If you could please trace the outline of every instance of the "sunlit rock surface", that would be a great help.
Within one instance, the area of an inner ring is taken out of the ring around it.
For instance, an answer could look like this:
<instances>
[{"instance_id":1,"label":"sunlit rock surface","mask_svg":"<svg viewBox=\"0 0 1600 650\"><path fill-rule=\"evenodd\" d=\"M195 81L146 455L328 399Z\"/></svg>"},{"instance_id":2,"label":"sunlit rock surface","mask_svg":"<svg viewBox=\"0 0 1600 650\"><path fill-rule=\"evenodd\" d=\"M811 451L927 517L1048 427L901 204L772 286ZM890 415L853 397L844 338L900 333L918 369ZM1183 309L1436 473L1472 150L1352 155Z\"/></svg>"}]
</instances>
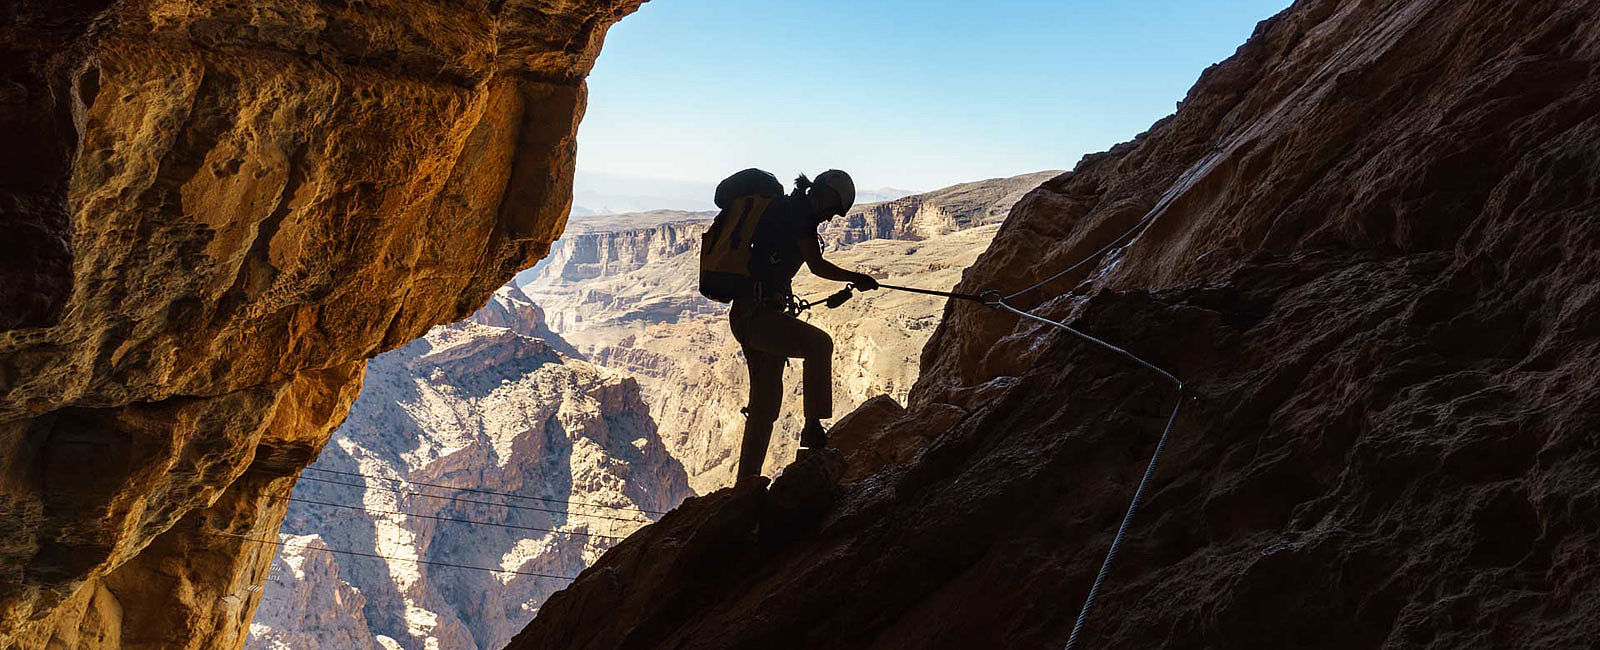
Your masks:
<instances>
[{"instance_id":1,"label":"sunlit rock surface","mask_svg":"<svg viewBox=\"0 0 1600 650\"><path fill-rule=\"evenodd\" d=\"M280 535L283 546L278 549L262 587L264 596L249 627L252 638L246 647L261 647L273 650L312 650L324 648L343 648L351 650L387 650L393 639L385 638L383 643L371 632L364 615L366 601L361 592L340 579L338 558L318 535Z\"/></svg>"},{"instance_id":2,"label":"sunlit rock surface","mask_svg":"<svg viewBox=\"0 0 1600 650\"><path fill-rule=\"evenodd\" d=\"M241 3L210 0L92 0L16 3L0 13L5 88L0 106L0 212L0 568L0 647L219 648L240 644L271 554L229 534L274 537L283 508L262 495L287 488L292 478L252 479L247 467L291 474L315 456L359 389L362 360L473 312L516 271L532 265L561 231L570 198L575 129L584 105L584 82L608 26L639 5L638 0L607 0L329 3L292 0Z\"/></svg>"},{"instance_id":3,"label":"sunlit rock surface","mask_svg":"<svg viewBox=\"0 0 1600 650\"><path fill-rule=\"evenodd\" d=\"M366 386L342 427L294 488L280 539L279 565L313 566L269 578L247 648L345 649L339 638L356 634L368 642L383 636L386 648L469 650L500 647L531 618L546 596L562 586L614 543L690 495L682 466L667 454L634 380L558 353L560 339L529 336L540 325L507 318L535 318L539 309L509 285L466 322L435 328L427 336L369 361ZM328 548L383 558L296 548L310 535ZM544 574L526 576L426 564L418 561ZM306 612L302 602L345 603L328 611Z\"/></svg>"},{"instance_id":4,"label":"sunlit rock surface","mask_svg":"<svg viewBox=\"0 0 1600 650\"><path fill-rule=\"evenodd\" d=\"M1600 457L1594 443L1600 392L1600 263L1600 3L1576 0L1304 0L1264 23L1235 56L1205 72L1174 116L1024 197L959 287L1017 291L1108 245L1167 197L1170 207L1130 244L1015 302L1125 347L1183 377L1191 393L1079 648L1588 648L1600 637L1600 578L1591 550L1600 545ZM854 473L818 524L776 547L762 543L750 496L729 490L697 499L610 552L569 588L553 596L510 648L1061 648L1177 397L1158 376L1066 333L969 303L951 303L923 355L922 373L904 414L882 401L841 426L851 444L879 445L908 461ZM846 461L876 457L856 446Z\"/></svg>"}]
</instances>

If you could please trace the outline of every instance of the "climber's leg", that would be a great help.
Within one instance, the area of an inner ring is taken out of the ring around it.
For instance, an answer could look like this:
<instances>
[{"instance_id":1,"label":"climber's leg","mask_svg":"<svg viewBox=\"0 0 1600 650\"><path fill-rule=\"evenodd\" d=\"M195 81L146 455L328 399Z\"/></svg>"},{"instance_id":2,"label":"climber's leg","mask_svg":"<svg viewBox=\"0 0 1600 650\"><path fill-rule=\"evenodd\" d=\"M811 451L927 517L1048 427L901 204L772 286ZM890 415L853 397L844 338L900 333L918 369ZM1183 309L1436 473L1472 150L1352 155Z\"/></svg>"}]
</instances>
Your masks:
<instances>
[{"instance_id":1,"label":"climber's leg","mask_svg":"<svg viewBox=\"0 0 1600 650\"><path fill-rule=\"evenodd\" d=\"M832 374L831 363L833 352L833 342L827 334L818 328L797 320L797 327L793 337L801 347L803 363L804 414L809 423L832 417Z\"/></svg>"},{"instance_id":2,"label":"climber's leg","mask_svg":"<svg viewBox=\"0 0 1600 650\"><path fill-rule=\"evenodd\" d=\"M808 421L819 421L832 416L832 368L833 342L827 333L799 319L774 310L762 310L742 319L735 328L735 334L747 350L753 348L770 355L803 359L804 415Z\"/></svg>"},{"instance_id":3,"label":"climber's leg","mask_svg":"<svg viewBox=\"0 0 1600 650\"><path fill-rule=\"evenodd\" d=\"M784 358L745 346L744 351L749 371L750 390L737 476L741 478L760 475L773 427L781 407Z\"/></svg>"}]
</instances>

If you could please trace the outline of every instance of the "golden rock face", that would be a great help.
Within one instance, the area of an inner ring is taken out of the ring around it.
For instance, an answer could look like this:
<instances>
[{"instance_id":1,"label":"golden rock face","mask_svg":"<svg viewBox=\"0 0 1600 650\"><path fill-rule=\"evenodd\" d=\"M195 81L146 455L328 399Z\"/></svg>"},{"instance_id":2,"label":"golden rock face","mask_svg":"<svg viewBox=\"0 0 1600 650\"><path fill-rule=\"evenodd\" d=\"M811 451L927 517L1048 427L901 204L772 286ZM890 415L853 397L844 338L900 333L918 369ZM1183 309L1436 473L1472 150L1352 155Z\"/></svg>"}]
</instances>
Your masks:
<instances>
[{"instance_id":1,"label":"golden rock face","mask_svg":"<svg viewBox=\"0 0 1600 650\"><path fill-rule=\"evenodd\" d=\"M0 32L17 47L0 62L8 78L0 118L13 159L0 166L0 253L0 439L0 637L31 648L55 641L81 647L229 647L241 641L271 549L214 532L274 538L283 504L261 496L293 484L291 476L317 453L358 392L364 359L472 312L515 272L536 262L564 227L587 75L608 26L639 6L639 0L559 2L251 2L127 0L22 8Z\"/></svg>"}]
</instances>

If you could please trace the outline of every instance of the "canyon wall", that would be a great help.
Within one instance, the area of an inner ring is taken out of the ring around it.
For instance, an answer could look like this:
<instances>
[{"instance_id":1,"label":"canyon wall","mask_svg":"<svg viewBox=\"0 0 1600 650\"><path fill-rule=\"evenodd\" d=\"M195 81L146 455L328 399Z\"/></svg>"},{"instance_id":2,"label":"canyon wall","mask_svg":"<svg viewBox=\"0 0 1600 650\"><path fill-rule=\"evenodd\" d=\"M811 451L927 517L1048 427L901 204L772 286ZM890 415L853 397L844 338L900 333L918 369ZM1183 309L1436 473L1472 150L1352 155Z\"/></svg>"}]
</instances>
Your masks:
<instances>
[{"instance_id":1,"label":"canyon wall","mask_svg":"<svg viewBox=\"0 0 1600 650\"><path fill-rule=\"evenodd\" d=\"M523 285L546 310L552 327L582 349L623 336L645 324L674 322L699 315L722 313L726 308L703 297L697 292L699 239L714 213L654 224L637 224L619 220L614 229L600 229L602 224L586 224L555 243L548 258L524 277L529 279ZM574 222L585 223L591 218L574 218Z\"/></svg>"},{"instance_id":2,"label":"canyon wall","mask_svg":"<svg viewBox=\"0 0 1600 650\"><path fill-rule=\"evenodd\" d=\"M683 467L666 452L635 381L557 352L559 342L485 324L532 305L515 287L504 287L470 320L433 329L425 337L369 361L364 390L328 446L290 492L273 575L267 582L248 648L345 648L348 639L359 638L358 647L417 650L499 648L532 617L541 602L617 541L690 495ZM341 608L308 609L300 604L338 602ZM537 574L495 573L460 566Z\"/></svg>"},{"instance_id":3,"label":"canyon wall","mask_svg":"<svg viewBox=\"0 0 1600 650\"><path fill-rule=\"evenodd\" d=\"M0 125L7 153L0 179L0 500L0 647L237 648L273 552L235 536L273 538L284 509L265 495L286 489L336 428L360 386L363 360L471 313L518 270L532 265L561 231L570 200L575 128L583 110L584 82L608 26L638 6L638 0L314 3L297 0L239 3L204 0L88 0L16 4L0 11L5 86Z\"/></svg>"},{"instance_id":4,"label":"canyon wall","mask_svg":"<svg viewBox=\"0 0 1600 650\"><path fill-rule=\"evenodd\" d=\"M1600 264L1600 4L1576 0L1301 0L1260 26L1234 56L1206 71L1172 116L1025 196L959 286L966 291L1019 291L1110 245L1107 255L1010 302L1104 338L1174 372L1187 383L1175 428L1085 629L1080 648L1589 648L1600 635L1600 575L1589 551L1600 544L1600 454L1593 443L1600 403ZM692 500L610 551L569 588L552 596L510 648L1062 648L1179 394L1158 375L1066 332L976 304L952 301L922 356L922 373L906 407L875 399L835 427L852 479L808 500L814 516L794 518L794 490L725 490Z\"/></svg>"}]
</instances>

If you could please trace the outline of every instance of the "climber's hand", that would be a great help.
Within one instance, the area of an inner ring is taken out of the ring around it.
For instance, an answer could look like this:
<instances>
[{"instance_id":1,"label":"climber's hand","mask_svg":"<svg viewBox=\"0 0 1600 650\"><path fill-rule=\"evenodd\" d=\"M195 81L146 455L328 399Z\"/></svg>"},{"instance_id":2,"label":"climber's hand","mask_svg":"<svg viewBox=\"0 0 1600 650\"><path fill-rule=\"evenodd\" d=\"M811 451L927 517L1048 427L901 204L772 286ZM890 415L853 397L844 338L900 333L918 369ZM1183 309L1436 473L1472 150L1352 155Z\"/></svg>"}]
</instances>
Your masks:
<instances>
[{"instance_id":1,"label":"climber's hand","mask_svg":"<svg viewBox=\"0 0 1600 650\"><path fill-rule=\"evenodd\" d=\"M863 273L858 273L856 277L850 281L856 289L866 291L880 288L878 282L870 276Z\"/></svg>"},{"instance_id":2,"label":"climber's hand","mask_svg":"<svg viewBox=\"0 0 1600 650\"><path fill-rule=\"evenodd\" d=\"M824 301L827 307L831 309L840 307L852 296L852 288L848 284L845 288L827 297Z\"/></svg>"}]
</instances>

